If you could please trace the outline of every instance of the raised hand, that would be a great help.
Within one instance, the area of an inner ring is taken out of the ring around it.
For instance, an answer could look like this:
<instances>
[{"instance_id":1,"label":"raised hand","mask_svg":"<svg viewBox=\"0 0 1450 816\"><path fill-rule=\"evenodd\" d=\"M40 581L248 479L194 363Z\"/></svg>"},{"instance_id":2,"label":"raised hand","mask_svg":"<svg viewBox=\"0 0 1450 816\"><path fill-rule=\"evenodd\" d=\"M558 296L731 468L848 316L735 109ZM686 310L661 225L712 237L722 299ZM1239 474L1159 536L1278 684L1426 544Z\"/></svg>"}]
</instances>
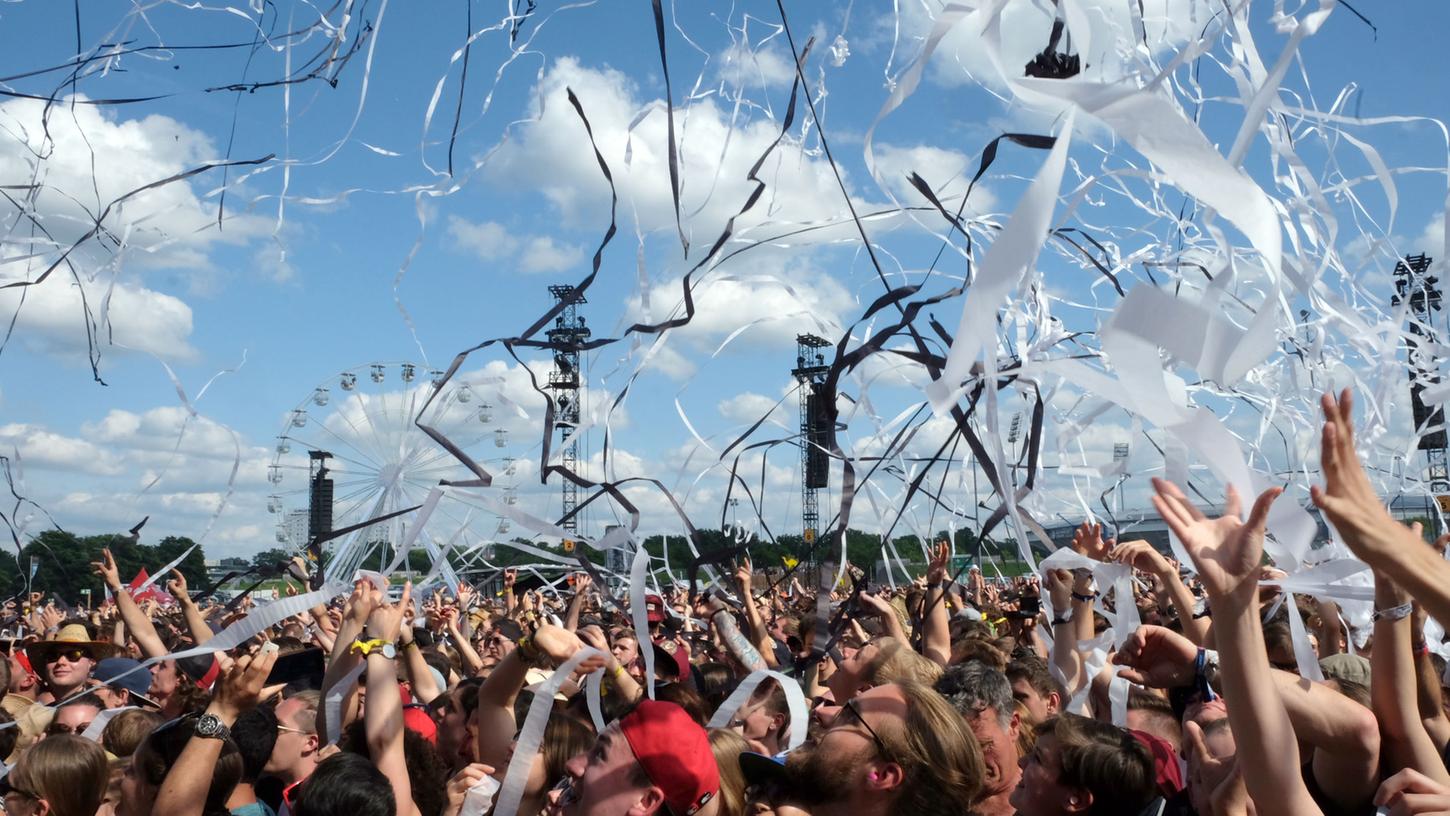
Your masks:
<instances>
[{"instance_id":1,"label":"raised hand","mask_svg":"<svg viewBox=\"0 0 1450 816\"><path fill-rule=\"evenodd\" d=\"M364 625L381 599L381 595L370 581L360 580L355 583L353 591L347 603L346 614L347 618L360 627Z\"/></svg>"},{"instance_id":2,"label":"raised hand","mask_svg":"<svg viewBox=\"0 0 1450 816\"><path fill-rule=\"evenodd\" d=\"M275 647L264 648L255 655L243 655L226 668L225 674L213 699L211 706L224 720L228 718L232 721L257 705L267 678L278 657L278 652Z\"/></svg>"},{"instance_id":3,"label":"raised hand","mask_svg":"<svg viewBox=\"0 0 1450 816\"><path fill-rule=\"evenodd\" d=\"M1189 552L1206 592L1214 600L1226 599L1252 602L1256 594L1267 516L1272 503L1283 491L1277 487L1266 490L1256 499L1247 523L1240 520L1241 500L1235 488L1230 484L1226 491L1225 514L1216 520L1208 518L1192 504L1177 486L1166 480L1154 478L1153 483L1156 492L1152 499L1154 506Z\"/></svg>"},{"instance_id":4,"label":"raised hand","mask_svg":"<svg viewBox=\"0 0 1450 816\"><path fill-rule=\"evenodd\" d=\"M1430 816L1450 812L1450 789L1413 769L1407 768L1383 781L1373 800L1375 805L1392 816Z\"/></svg>"},{"instance_id":5,"label":"raised hand","mask_svg":"<svg viewBox=\"0 0 1450 816\"><path fill-rule=\"evenodd\" d=\"M399 600L396 604L390 603L384 598L380 598L368 617L366 629L369 637L396 643L401 628L404 610L411 606L412 583L410 581L405 584Z\"/></svg>"},{"instance_id":6,"label":"raised hand","mask_svg":"<svg viewBox=\"0 0 1450 816\"><path fill-rule=\"evenodd\" d=\"M120 589L122 585L117 566L109 548L102 548L102 560L90 563L96 574L101 577L107 586L114 592Z\"/></svg>"},{"instance_id":7,"label":"raised hand","mask_svg":"<svg viewBox=\"0 0 1450 816\"><path fill-rule=\"evenodd\" d=\"M1176 568L1146 540L1135 540L1118 544L1112 548L1110 556L1113 561L1127 565L1156 577L1161 577L1176 573Z\"/></svg>"},{"instance_id":8,"label":"raised hand","mask_svg":"<svg viewBox=\"0 0 1450 816\"><path fill-rule=\"evenodd\" d=\"M753 571L750 559L745 557L735 571L735 576L740 586L743 593L751 593L753 588Z\"/></svg>"},{"instance_id":9,"label":"raised hand","mask_svg":"<svg viewBox=\"0 0 1450 816\"><path fill-rule=\"evenodd\" d=\"M1194 680L1197 649L1193 642L1171 630L1159 626L1143 625L1132 633L1113 657L1112 662L1124 667L1118 675L1141 685L1165 689L1185 685Z\"/></svg>"},{"instance_id":10,"label":"raised hand","mask_svg":"<svg viewBox=\"0 0 1450 816\"><path fill-rule=\"evenodd\" d=\"M177 569L173 569L170 574L174 577L166 581L166 588L168 593L179 602L183 603L190 600L187 581L184 576Z\"/></svg>"},{"instance_id":11,"label":"raised hand","mask_svg":"<svg viewBox=\"0 0 1450 816\"><path fill-rule=\"evenodd\" d=\"M947 542L943 540L936 545L931 551L926 577L927 585L935 585L939 584L947 579L948 571L949 547Z\"/></svg>"},{"instance_id":12,"label":"raised hand","mask_svg":"<svg viewBox=\"0 0 1450 816\"><path fill-rule=\"evenodd\" d=\"M1110 538L1105 542L1101 535L1102 529L1101 524L1084 521L1075 531L1071 546L1074 551L1089 558L1100 561L1105 561L1115 540Z\"/></svg>"},{"instance_id":13,"label":"raised hand","mask_svg":"<svg viewBox=\"0 0 1450 816\"><path fill-rule=\"evenodd\" d=\"M517 578L517 570L512 568L504 569L503 578L504 587L508 590L512 590Z\"/></svg>"},{"instance_id":14,"label":"raised hand","mask_svg":"<svg viewBox=\"0 0 1450 816\"><path fill-rule=\"evenodd\" d=\"M1326 482L1324 487L1311 486L1311 496L1314 502L1328 517L1345 542L1355 554L1367 559L1374 555L1390 555L1396 549L1409 544L1410 530L1392 518L1374 490L1357 456L1354 446L1351 392L1346 388L1337 400L1331 393L1320 398L1325 420L1321 436L1321 466Z\"/></svg>"},{"instance_id":15,"label":"raised hand","mask_svg":"<svg viewBox=\"0 0 1450 816\"><path fill-rule=\"evenodd\" d=\"M1074 577L1070 571L1062 569L1046 570L1043 583L1047 588L1052 605L1057 614L1064 614L1071 609L1071 597L1073 589Z\"/></svg>"}]
</instances>

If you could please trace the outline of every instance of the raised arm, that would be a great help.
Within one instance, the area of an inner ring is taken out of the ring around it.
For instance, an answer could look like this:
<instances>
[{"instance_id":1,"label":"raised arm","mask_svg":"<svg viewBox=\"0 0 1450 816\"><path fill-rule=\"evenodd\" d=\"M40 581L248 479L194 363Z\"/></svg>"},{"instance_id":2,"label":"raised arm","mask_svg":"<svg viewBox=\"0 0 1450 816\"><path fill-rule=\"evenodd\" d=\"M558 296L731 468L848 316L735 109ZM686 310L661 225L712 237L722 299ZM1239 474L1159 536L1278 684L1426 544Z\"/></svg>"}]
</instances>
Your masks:
<instances>
[{"instance_id":1,"label":"raised arm","mask_svg":"<svg viewBox=\"0 0 1450 816\"><path fill-rule=\"evenodd\" d=\"M951 649L948 604L951 598L948 570L949 547L946 541L941 541L935 549L928 566L927 575L926 609L922 629L922 653L929 659L945 667L950 660Z\"/></svg>"},{"instance_id":2,"label":"raised arm","mask_svg":"<svg viewBox=\"0 0 1450 816\"><path fill-rule=\"evenodd\" d=\"M404 731L402 703L398 691L394 660L384 655L383 649L373 648L367 655L366 681L367 699L364 714L365 733L373 763L388 779L394 792L399 816L421 816L412 798L411 784L404 753ZM411 582L407 582L397 605L388 603L385 597L378 598L366 626L368 639L396 643L399 635L404 609L411 605ZM375 587L368 586L370 591L379 595Z\"/></svg>"},{"instance_id":3,"label":"raised arm","mask_svg":"<svg viewBox=\"0 0 1450 816\"><path fill-rule=\"evenodd\" d=\"M753 592L753 572L750 558L745 558L735 573L751 641L769 668L779 668L774 650L770 644L770 637L756 602Z\"/></svg>"},{"instance_id":4,"label":"raised arm","mask_svg":"<svg viewBox=\"0 0 1450 816\"><path fill-rule=\"evenodd\" d=\"M190 738L164 778L154 803L153 812L179 816L203 816L214 769L220 757L224 743L223 738L194 736ZM256 656L242 656L229 669L219 685L218 692L205 710L205 714L215 718L229 730L241 715L256 706L267 676L277 659L277 650L273 648L261 652Z\"/></svg>"},{"instance_id":5,"label":"raised arm","mask_svg":"<svg viewBox=\"0 0 1450 816\"><path fill-rule=\"evenodd\" d=\"M701 601L703 609L696 611L712 623L726 647L736 659L750 671L754 671L767 668L765 661L746 635L740 631L734 616L719 599L712 597Z\"/></svg>"},{"instance_id":6,"label":"raised arm","mask_svg":"<svg viewBox=\"0 0 1450 816\"><path fill-rule=\"evenodd\" d=\"M460 630L460 616L464 613L460 610L445 610L443 614L446 626L455 646L471 674L475 675L483 669L483 660L474 647L470 638Z\"/></svg>"},{"instance_id":7,"label":"raised arm","mask_svg":"<svg viewBox=\"0 0 1450 816\"><path fill-rule=\"evenodd\" d=\"M1055 668L1068 692L1069 698L1075 695L1085 681L1083 674L1083 658L1078 649L1077 618L1081 614L1091 614L1090 605L1083 605L1086 611L1077 609L1073 601L1073 574L1066 570L1046 570L1042 582L1048 593L1055 617L1049 622L1053 638L1049 664Z\"/></svg>"},{"instance_id":8,"label":"raised arm","mask_svg":"<svg viewBox=\"0 0 1450 816\"><path fill-rule=\"evenodd\" d=\"M592 585L592 578L585 572L580 572L575 574L573 585L574 593L569 602L564 619L564 628L570 631L577 631L579 626L579 620L589 589Z\"/></svg>"},{"instance_id":9,"label":"raised arm","mask_svg":"<svg viewBox=\"0 0 1450 816\"><path fill-rule=\"evenodd\" d=\"M365 625L381 595L368 581L358 581L355 585L338 628L322 683L321 694L325 698L332 688L354 669L362 658L350 648L362 633ZM317 712L317 733L326 735L329 731L326 721L326 706L319 706ZM343 723L337 723L339 732Z\"/></svg>"},{"instance_id":10,"label":"raised arm","mask_svg":"<svg viewBox=\"0 0 1450 816\"><path fill-rule=\"evenodd\" d=\"M1264 530L1269 508L1281 491L1274 487L1258 496L1246 524L1240 520L1240 498L1232 486L1228 487L1223 518L1209 519L1193 506L1175 484L1154 478L1154 506L1187 549L1214 607L1216 636L1221 660L1220 675L1246 788L1251 798L1262 807L1275 806L1275 812L1295 816L1322 813L1309 794L1302 776L1298 743L1289 716L1274 686L1258 615L1257 578L1263 551Z\"/></svg>"},{"instance_id":11,"label":"raised arm","mask_svg":"<svg viewBox=\"0 0 1450 816\"><path fill-rule=\"evenodd\" d=\"M1325 487L1312 486L1311 493L1315 504L1322 509L1350 549L1373 568L1382 572L1420 603L1438 620L1450 621L1450 562L1422 541L1416 533L1391 517L1370 483L1355 451L1352 421L1352 396L1347 388L1337 400L1330 393L1323 396L1322 403L1325 419L1321 440L1321 466L1326 482Z\"/></svg>"},{"instance_id":12,"label":"raised arm","mask_svg":"<svg viewBox=\"0 0 1450 816\"><path fill-rule=\"evenodd\" d=\"M1411 768L1442 784L1450 784L1450 774L1420 718L1414 657L1411 651L1412 607L1408 594L1401 590L1383 573L1375 572L1374 648L1371 653L1372 678L1371 699L1384 741L1384 772L1388 775L1405 768Z\"/></svg>"},{"instance_id":13,"label":"raised arm","mask_svg":"<svg viewBox=\"0 0 1450 816\"><path fill-rule=\"evenodd\" d=\"M213 634L204 617L190 596L186 579L179 570L173 569L172 574L173 578L166 583L167 590L176 600L182 611L183 616L194 643L200 644L209 639Z\"/></svg>"},{"instance_id":14,"label":"raised arm","mask_svg":"<svg viewBox=\"0 0 1450 816\"><path fill-rule=\"evenodd\" d=\"M1177 614L1184 635L1195 644L1202 646L1208 627L1207 619L1194 619L1195 599L1172 563L1144 539L1120 543L1114 547L1111 556L1113 560L1154 576Z\"/></svg>"},{"instance_id":15,"label":"raised arm","mask_svg":"<svg viewBox=\"0 0 1450 816\"><path fill-rule=\"evenodd\" d=\"M426 705L438 697L442 691L429 668L414 637L414 628L405 621L400 630L399 656L403 659L403 666L413 694L419 701Z\"/></svg>"},{"instance_id":16,"label":"raised arm","mask_svg":"<svg viewBox=\"0 0 1450 816\"><path fill-rule=\"evenodd\" d=\"M147 658L164 656L169 652L160 639L154 626L147 615L139 608L121 581L115 561L109 549L102 549L102 560L91 564L96 573L101 576L110 590L122 619L131 635Z\"/></svg>"},{"instance_id":17,"label":"raised arm","mask_svg":"<svg viewBox=\"0 0 1450 816\"><path fill-rule=\"evenodd\" d=\"M1346 805L1365 804L1373 794L1379 777L1381 738L1375 712L1322 684L1312 683L1293 673L1272 668L1271 677L1299 742L1313 748L1309 762L1316 781L1327 796Z\"/></svg>"}]
</instances>

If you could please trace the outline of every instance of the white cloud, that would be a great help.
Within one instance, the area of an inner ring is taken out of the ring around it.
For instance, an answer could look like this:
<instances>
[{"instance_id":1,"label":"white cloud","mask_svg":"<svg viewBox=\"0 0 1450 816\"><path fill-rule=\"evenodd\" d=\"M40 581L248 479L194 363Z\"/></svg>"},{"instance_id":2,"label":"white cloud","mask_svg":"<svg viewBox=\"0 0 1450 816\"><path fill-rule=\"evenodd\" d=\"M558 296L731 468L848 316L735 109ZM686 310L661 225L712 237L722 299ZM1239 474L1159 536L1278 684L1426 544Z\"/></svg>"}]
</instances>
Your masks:
<instances>
[{"instance_id":1,"label":"white cloud","mask_svg":"<svg viewBox=\"0 0 1450 816\"><path fill-rule=\"evenodd\" d=\"M925 145L900 146L886 143L877 143L874 150L877 173L881 183L902 204L910 206L923 206L929 202L910 182L909 178L912 173L918 174L928 183L939 200L954 212L960 203L958 197L965 193L969 177L963 175L968 168L970 160L966 155L957 151ZM979 183L972 189L972 198L964 214L964 218L989 211L995 206L995 199L984 184ZM941 221L937 215L931 215L930 220Z\"/></svg>"},{"instance_id":2,"label":"white cloud","mask_svg":"<svg viewBox=\"0 0 1450 816\"><path fill-rule=\"evenodd\" d=\"M88 441L58 434L37 425L13 423L0 426L0 450L7 454L18 449L22 466L26 468L40 468L100 475L117 475L125 471L115 454Z\"/></svg>"},{"instance_id":3,"label":"white cloud","mask_svg":"<svg viewBox=\"0 0 1450 816\"><path fill-rule=\"evenodd\" d=\"M674 229L675 217L669 178L665 110L661 99L642 99L635 84L619 70L586 68L572 57L554 62L535 91L536 105L543 107L540 118L520 127L492 158L489 171L497 182L539 191L555 205L567 225L600 230L610 197L582 124L567 99L566 89L573 89L590 121L597 144L613 174L620 199L619 212L638 217L642 230ZM687 215L685 230L695 245L714 239L731 215L736 213L754 189L746 171L778 136L779 123L765 119L732 124L730 114L708 98L676 109L683 214ZM760 172L768 187L760 202L736 224L738 232L765 221L780 223L824 220L842 215L846 208L834 175L824 161L805 155L789 138L777 148ZM642 111L646 113L631 132L630 125Z\"/></svg>"},{"instance_id":4,"label":"white cloud","mask_svg":"<svg viewBox=\"0 0 1450 816\"><path fill-rule=\"evenodd\" d=\"M718 56L720 80L730 86L762 86L776 88L790 86L796 77L795 67L785 49L774 45L762 45L752 48L748 42L740 41L725 50Z\"/></svg>"},{"instance_id":5,"label":"white cloud","mask_svg":"<svg viewBox=\"0 0 1450 816\"><path fill-rule=\"evenodd\" d=\"M474 223L457 216L449 216L447 224L447 233L457 247L467 251L486 261L500 260L509 257L518 249L519 241L510 230L500 223L489 221Z\"/></svg>"},{"instance_id":6,"label":"white cloud","mask_svg":"<svg viewBox=\"0 0 1450 816\"><path fill-rule=\"evenodd\" d=\"M696 311L693 320L671 333L700 347L712 348L733 332L755 322L733 342L753 348L767 346L776 348L793 345L796 334L808 331L831 339L841 332L845 315L856 308L855 298L839 281L808 263L765 254L753 257L750 275L696 279L693 299ZM656 320L667 314L683 314L683 300L680 280L661 283L649 289L650 315ZM631 317L644 315L639 297L631 297L627 309Z\"/></svg>"},{"instance_id":7,"label":"white cloud","mask_svg":"<svg viewBox=\"0 0 1450 816\"><path fill-rule=\"evenodd\" d=\"M583 260L585 255L584 250L578 245L561 244L549 236L535 236L529 240L520 253L519 266L521 271L532 273L562 272L578 266Z\"/></svg>"},{"instance_id":8,"label":"white cloud","mask_svg":"<svg viewBox=\"0 0 1450 816\"><path fill-rule=\"evenodd\" d=\"M778 424L785 424L789 418L786 409L790 404L789 400L777 407L778 400L753 392L741 392L717 403L717 409L722 417L733 423L749 425L769 414L770 420Z\"/></svg>"},{"instance_id":9,"label":"white cloud","mask_svg":"<svg viewBox=\"0 0 1450 816\"><path fill-rule=\"evenodd\" d=\"M102 306L107 294L105 282L78 284L58 271L42 284L0 291L0 317L8 318L17 312L15 337L31 349L69 357L87 349L85 305L89 305L97 345L106 345L109 337L117 346L155 354L167 359L187 361L196 358L197 352L189 341L193 327L192 309L179 298L150 289L134 282L120 281L110 290L109 309L103 313ZM109 318L109 333L100 321L104 316Z\"/></svg>"},{"instance_id":10,"label":"white cloud","mask_svg":"<svg viewBox=\"0 0 1450 816\"><path fill-rule=\"evenodd\" d=\"M44 101L17 99L0 104L0 178L34 181L37 190L24 199L24 211L0 203L0 231L7 256L33 255L31 262L0 266L0 283L34 279L95 227L95 217L105 211L100 231L74 248L43 284L27 288L23 303L17 288L0 293L0 314L7 318L19 309L16 336L33 349L69 356L86 347L86 321L81 292L89 304L101 345L113 336L116 344L186 360L196 354L188 342L192 329L190 308L178 298L158 291L144 278L164 269L188 291L207 291L217 273L208 257L217 243L246 244L269 229L264 218L231 211L222 230L214 203L204 200L187 181L172 182L137 193L118 205L118 198L218 157L209 137L167 116L153 115L138 119L118 119L99 106L63 104L48 108Z\"/></svg>"}]
</instances>

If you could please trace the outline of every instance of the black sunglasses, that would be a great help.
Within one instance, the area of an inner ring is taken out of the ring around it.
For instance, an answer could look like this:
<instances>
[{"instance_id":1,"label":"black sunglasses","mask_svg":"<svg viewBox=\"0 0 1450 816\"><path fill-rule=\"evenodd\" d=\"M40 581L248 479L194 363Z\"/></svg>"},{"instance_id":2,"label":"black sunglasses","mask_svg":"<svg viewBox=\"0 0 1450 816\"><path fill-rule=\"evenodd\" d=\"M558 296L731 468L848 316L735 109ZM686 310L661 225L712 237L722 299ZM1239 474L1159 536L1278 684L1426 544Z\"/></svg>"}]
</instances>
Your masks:
<instances>
[{"instance_id":1,"label":"black sunglasses","mask_svg":"<svg viewBox=\"0 0 1450 816\"><path fill-rule=\"evenodd\" d=\"M843 712L848 711L853 715L855 719L868 733L884 757L892 757L893 753L870 725L865 720L858 708L854 705L854 701L848 701L841 706ZM841 717L838 712L837 718ZM833 728L836 727L833 721Z\"/></svg>"}]
</instances>

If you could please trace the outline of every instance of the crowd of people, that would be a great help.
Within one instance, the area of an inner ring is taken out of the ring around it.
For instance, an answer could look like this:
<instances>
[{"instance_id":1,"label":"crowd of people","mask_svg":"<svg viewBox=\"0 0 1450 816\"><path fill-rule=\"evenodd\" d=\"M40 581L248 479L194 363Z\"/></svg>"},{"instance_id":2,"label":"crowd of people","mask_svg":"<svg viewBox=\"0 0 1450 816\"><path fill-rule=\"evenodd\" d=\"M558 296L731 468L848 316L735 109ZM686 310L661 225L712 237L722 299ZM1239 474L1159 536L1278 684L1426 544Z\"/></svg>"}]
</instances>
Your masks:
<instances>
[{"instance_id":1,"label":"crowd of people","mask_svg":"<svg viewBox=\"0 0 1450 816\"><path fill-rule=\"evenodd\" d=\"M1174 483L1155 479L1153 503L1193 561L1182 565L1143 541L1114 541L1086 521L1073 541L1076 569L1046 567L1039 576L988 581L977 568L954 581L946 543L933 546L926 576L893 590L857 580L813 594L789 570L754 570L747 559L708 592L677 586L635 600L578 574L557 590L525 589L511 570L493 598L463 585L390 597L388 585L363 577L345 594L265 626L230 650L196 649L249 613L194 597L179 572L166 585L173 603L136 602L105 552L95 566L111 597L98 611L74 615L25 599L7 604L8 660L0 662L0 757L6 758L1 811L8 816L417 816L511 814L726 816L765 814L976 814L988 816L1450 813L1450 721L1436 620L1450 622L1450 569L1444 545L1393 519L1356 458L1348 392L1323 398L1322 484L1311 495L1347 548L1373 572L1374 613L1368 625L1352 626L1331 599L1284 593L1264 552L1266 522L1280 489L1265 490L1248 509L1230 487L1221 518L1208 517ZM1100 586L1098 565L1121 565L1133 580Z\"/></svg>"}]
</instances>

